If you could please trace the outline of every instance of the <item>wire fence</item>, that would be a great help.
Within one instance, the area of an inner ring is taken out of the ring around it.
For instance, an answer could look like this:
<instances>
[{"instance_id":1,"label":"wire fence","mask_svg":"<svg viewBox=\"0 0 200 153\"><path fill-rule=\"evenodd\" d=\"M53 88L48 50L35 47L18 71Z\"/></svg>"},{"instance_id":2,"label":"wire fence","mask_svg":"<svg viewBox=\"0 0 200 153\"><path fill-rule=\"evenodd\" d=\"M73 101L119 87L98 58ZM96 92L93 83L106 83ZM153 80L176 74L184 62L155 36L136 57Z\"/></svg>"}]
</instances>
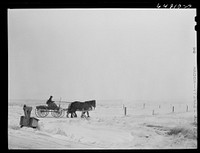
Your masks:
<instances>
[{"instance_id":1,"label":"wire fence","mask_svg":"<svg viewBox=\"0 0 200 153\"><path fill-rule=\"evenodd\" d=\"M98 104L96 110L98 110L97 114L98 113L101 113L106 112L105 115L112 116L120 116L141 115L160 115L169 114L186 113L190 113L194 112L194 109L193 104L175 104L177 103L171 104L154 104L140 103L137 103L133 104L120 104L122 105L116 104L99 104L99 107Z\"/></svg>"}]
</instances>

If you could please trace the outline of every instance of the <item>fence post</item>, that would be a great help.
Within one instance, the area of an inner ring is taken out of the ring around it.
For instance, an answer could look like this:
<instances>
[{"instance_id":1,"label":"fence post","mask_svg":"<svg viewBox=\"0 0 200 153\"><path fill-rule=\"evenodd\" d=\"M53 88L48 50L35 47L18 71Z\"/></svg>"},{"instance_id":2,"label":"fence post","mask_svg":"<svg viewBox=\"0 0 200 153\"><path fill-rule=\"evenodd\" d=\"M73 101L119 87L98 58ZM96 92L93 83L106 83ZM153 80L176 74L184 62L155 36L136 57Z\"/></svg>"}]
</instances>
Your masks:
<instances>
[{"instance_id":1,"label":"fence post","mask_svg":"<svg viewBox=\"0 0 200 153\"><path fill-rule=\"evenodd\" d=\"M154 109L152 112L152 115L154 115Z\"/></svg>"},{"instance_id":2,"label":"fence post","mask_svg":"<svg viewBox=\"0 0 200 153\"><path fill-rule=\"evenodd\" d=\"M143 110L145 107L145 102L143 105Z\"/></svg>"},{"instance_id":3,"label":"fence post","mask_svg":"<svg viewBox=\"0 0 200 153\"><path fill-rule=\"evenodd\" d=\"M127 113L127 110L125 106L124 108L124 113L125 117Z\"/></svg>"},{"instance_id":4,"label":"fence post","mask_svg":"<svg viewBox=\"0 0 200 153\"><path fill-rule=\"evenodd\" d=\"M161 108L161 106L159 104L159 108Z\"/></svg>"},{"instance_id":5,"label":"fence post","mask_svg":"<svg viewBox=\"0 0 200 153\"><path fill-rule=\"evenodd\" d=\"M172 108L172 112L174 112L174 105Z\"/></svg>"},{"instance_id":6,"label":"fence post","mask_svg":"<svg viewBox=\"0 0 200 153\"><path fill-rule=\"evenodd\" d=\"M188 112L188 104L186 107L186 112Z\"/></svg>"},{"instance_id":7,"label":"fence post","mask_svg":"<svg viewBox=\"0 0 200 153\"><path fill-rule=\"evenodd\" d=\"M59 107L60 109L61 98L60 96Z\"/></svg>"}]
</instances>

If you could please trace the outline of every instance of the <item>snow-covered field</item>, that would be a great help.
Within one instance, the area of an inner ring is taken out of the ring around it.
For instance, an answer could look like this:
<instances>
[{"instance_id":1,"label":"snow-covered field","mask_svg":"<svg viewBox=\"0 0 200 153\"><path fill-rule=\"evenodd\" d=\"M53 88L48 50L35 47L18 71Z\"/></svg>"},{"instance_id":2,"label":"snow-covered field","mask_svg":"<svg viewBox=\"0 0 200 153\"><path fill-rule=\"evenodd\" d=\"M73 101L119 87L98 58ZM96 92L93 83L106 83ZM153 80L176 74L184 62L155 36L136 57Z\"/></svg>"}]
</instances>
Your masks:
<instances>
[{"instance_id":1,"label":"snow-covered field","mask_svg":"<svg viewBox=\"0 0 200 153\"><path fill-rule=\"evenodd\" d=\"M194 125L194 112L192 104L188 104L188 111L186 111L186 104L160 103L153 103L155 104L146 103L145 108L143 108L143 103L129 102L101 101L97 101L97 106L95 110L90 112L90 118L80 118L80 112L77 112L78 118L66 118L65 116L61 118L53 118L50 113L46 118L39 118L39 125L38 129L27 128L27 127L20 128L19 124L20 116L24 115L23 108L23 104L34 107L30 115L35 118L35 106L40 105L44 105L46 101L17 101L9 101L8 106L8 148L11 149L121 149L168 149L197 148L197 128L195 123ZM123 104L127 107L127 114L125 117L124 113ZM66 108L68 104L64 103L60 103L62 108ZM175 112L172 112L173 105L175 108ZM154 115L152 114L154 109Z\"/></svg>"}]
</instances>

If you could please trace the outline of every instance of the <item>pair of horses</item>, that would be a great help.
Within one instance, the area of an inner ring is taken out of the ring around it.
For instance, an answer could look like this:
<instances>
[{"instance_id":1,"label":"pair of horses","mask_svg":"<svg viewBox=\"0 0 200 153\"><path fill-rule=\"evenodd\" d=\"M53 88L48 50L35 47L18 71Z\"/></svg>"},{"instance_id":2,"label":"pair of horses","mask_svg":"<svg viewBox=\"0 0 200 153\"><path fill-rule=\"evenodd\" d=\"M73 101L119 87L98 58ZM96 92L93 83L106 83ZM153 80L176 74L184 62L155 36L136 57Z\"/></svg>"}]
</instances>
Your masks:
<instances>
[{"instance_id":1,"label":"pair of horses","mask_svg":"<svg viewBox=\"0 0 200 153\"><path fill-rule=\"evenodd\" d=\"M83 102L77 101L70 103L67 110L67 114L66 117L70 117L67 115L71 114L71 118L76 117L77 117L76 111L82 111L81 117L84 117L85 115L85 113L87 113L87 117L89 117L89 111L93 109L94 108L95 110L96 105L96 101L94 100L89 100L91 101L87 101Z\"/></svg>"}]
</instances>

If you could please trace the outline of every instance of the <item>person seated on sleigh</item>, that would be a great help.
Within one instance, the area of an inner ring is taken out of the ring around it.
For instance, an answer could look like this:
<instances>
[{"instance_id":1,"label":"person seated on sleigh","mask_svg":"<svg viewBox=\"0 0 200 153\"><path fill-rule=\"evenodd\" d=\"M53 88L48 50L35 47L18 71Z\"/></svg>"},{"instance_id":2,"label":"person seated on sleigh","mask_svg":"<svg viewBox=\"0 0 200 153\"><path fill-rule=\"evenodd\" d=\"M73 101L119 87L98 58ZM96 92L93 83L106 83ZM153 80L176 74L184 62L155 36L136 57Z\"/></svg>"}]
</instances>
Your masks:
<instances>
[{"instance_id":1,"label":"person seated on sleigh","mask_svg":"<svg viewBox=\"0 0 200 153\"><path fill-rule=\"evenodd\" d=\"M54 109L52 110L58 109L58 106L54 103L56 102L52 100L53 96L49 96L51 97L47 100L46 104L47 104L49 109Z\"/></svg>"}]
</instances>

